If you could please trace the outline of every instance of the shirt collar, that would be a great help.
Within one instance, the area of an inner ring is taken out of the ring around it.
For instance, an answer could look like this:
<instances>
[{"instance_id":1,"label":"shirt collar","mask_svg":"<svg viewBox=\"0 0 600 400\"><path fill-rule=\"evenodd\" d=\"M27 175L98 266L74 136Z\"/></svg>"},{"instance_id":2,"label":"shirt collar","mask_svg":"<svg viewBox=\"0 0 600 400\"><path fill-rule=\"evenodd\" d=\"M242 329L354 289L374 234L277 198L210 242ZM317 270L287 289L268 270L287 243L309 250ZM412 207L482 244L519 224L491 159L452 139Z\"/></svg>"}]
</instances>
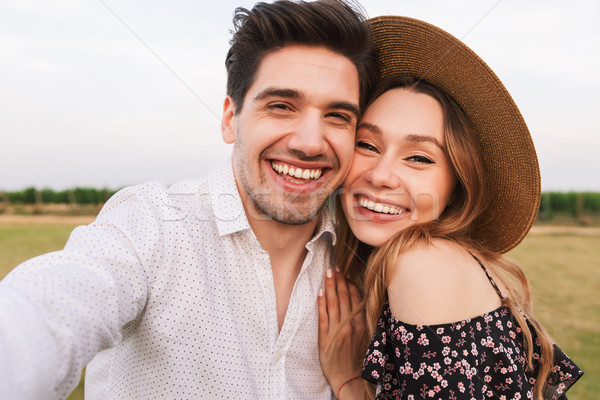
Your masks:
<instances>
[{"instance_id":1,"label":"shirt collar","mask_svg":"<svg viewBox=\"0 0 600 400\"><path fill-rule=\"evenodd\" d=\"M210 192L210 200L213 213L215 217L215 222L220 236L225 236L236 232L251 229L245 213L241 198L238 191L231 161L212 173L209 178ZM307 244L308 246L315 242L328 232L331 236L332 244L335 244L336 238L334 224L328 207L326 205L322 207L315 233L312 238Z\"/></svg>"},{"instance_id":2,"label":"shirt collar","mask_svg":"<svg viewBox=\"0 0 600 400\"><path fill-rule=\"evenodd\" d=\"M236 184L231 162L230 162L215 171L209 176L210 197L210 201L213 213L215 217L215 222L220 236L227 235L250 228Z\"/></svg>"},{"instance_id":3,"label":"shirt collar","mask_svg":"<svg viewBox=\"0 0 600 400\"><path fill-rule=\"evenodd\" d=\"M329 208L326 203L322 208L317 226L315 233L312 238L308 243L307 246L310 245L318 240L327 233L331 236L332 245L335 245L336 241L336 237L335 228Z\"/></svg>"}]
</instances>

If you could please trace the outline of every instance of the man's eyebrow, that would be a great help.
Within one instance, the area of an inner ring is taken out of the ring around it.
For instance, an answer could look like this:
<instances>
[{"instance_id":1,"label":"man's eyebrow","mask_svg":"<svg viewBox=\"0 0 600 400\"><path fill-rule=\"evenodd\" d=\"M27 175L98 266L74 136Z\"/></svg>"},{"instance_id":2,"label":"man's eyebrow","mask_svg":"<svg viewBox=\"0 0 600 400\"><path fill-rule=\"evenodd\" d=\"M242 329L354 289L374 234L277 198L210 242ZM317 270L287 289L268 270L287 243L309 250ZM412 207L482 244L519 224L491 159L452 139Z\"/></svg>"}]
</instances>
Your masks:
<instances>
[{"instance_id":1,"label":"man's eyebrow","mask_svg":"<svg viewBox=\"0 0 600 400\"><path fill-rule=\"evenodd\" d=\"M268 87L257 94L254 99L255 101L259 101L269 97L279 97L297 99L301 99L305 96L300 92L298 90L286 88Z\"/></svg>"},{"instance_id":2,"label":"man's eyebrow","mask_svg":"<svg viewBox=\"0 0 600 400\"><path fill-rule=\"evenodd\" d=\"M347 102L341 101L331 103L330 108L338 109L342 109L350 112L354 114L357 119L359 119L361 115L359 106L355 104Z\"/></svg>"},{"instance_id":3,"label":"man's eyebrow","mask_svg":"<svg viewBox=\"0 0 600 400\"><path fill-rule=\"evenodd\" d=\"M303 93L295 89L283 88L272 87L268 87L257 94L254 99L256 101L260 101L270 97L278 97L294 99L304 99L305 97ZM354 114L357 119L360 117L360 109L358 105L349 102L341 101L335 101L330 104L329 108L346 110Z\"/></svg>"}]
</instances>

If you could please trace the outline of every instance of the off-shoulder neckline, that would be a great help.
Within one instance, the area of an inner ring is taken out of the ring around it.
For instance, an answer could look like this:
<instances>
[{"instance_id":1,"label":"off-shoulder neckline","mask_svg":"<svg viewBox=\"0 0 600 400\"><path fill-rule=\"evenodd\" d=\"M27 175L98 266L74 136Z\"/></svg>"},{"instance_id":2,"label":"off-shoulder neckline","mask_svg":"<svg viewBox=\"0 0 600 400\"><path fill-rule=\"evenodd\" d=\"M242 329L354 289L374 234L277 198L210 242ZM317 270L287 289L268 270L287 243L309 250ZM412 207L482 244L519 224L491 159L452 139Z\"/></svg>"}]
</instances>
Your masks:
<instances>
[{"instance_id":1,"label":"off-shoulder neckline","mask_svg":"<svg viewBox=\"0 0 600 400\"><path fill-rule=\"evenodd\" d=\"M397 325L418 328L431 328L448 327L458 325L464 325L470 322L480 320L484 320L486 316L500 312L504 309L510 313L511 312L510 308L503 303L495 309L476 316L457 321L444 323L434 324L415 324L407 323L395 317L391 311L389 304L387 300L384 306L384 311L387 309L389 313L389 317L391 321Z\"/></svg>"}]
</instances>

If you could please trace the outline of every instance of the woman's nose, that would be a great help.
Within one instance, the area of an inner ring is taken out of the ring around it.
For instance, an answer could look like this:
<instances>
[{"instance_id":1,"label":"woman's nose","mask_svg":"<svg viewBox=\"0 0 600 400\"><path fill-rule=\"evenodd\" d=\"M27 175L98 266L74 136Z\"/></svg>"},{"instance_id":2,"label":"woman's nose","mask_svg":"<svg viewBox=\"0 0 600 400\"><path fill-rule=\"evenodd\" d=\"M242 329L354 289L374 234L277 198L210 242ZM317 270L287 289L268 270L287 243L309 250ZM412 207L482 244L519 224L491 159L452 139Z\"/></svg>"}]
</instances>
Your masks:
<instances>
[{"instance_id":1,"label":"woman's nose","mask_svg":"<svg viewBox=\"0 0 600 400\"><path fill-rule=\"evenodd\" d=\"M367 171L365 175L365 179L374 186L380 188L395 189L401 186L402 182L399 174L400 170L397 160L392 159L392 157L386 157L385 154L379 158L372 168Z\"/></svg>"}]
</instances>

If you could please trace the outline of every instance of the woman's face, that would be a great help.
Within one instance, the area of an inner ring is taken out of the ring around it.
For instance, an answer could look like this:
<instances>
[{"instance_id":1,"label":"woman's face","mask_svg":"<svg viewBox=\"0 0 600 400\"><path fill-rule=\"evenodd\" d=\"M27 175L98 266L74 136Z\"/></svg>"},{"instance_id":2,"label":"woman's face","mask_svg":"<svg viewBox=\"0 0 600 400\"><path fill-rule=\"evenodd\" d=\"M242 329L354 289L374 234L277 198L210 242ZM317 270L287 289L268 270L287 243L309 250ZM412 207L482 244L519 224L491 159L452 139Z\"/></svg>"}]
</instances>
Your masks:
<instances>
[{"instance_id":1,"label":"woman's face","mask_svg":"<svg viewBox=\"0 0 600 400\"><path fill-rule=\"evenodd\" d=\"M445 151L444 119L441 104L431 96L401 88L388 90L368 107L358 127L354 157L349 174L343 184L342 205L350 227L358 239L372 246L380 246L400 231L416 223L423 223L437 219L446 207L456 182L453 171Z\"/></svg>"}]
</instances>

